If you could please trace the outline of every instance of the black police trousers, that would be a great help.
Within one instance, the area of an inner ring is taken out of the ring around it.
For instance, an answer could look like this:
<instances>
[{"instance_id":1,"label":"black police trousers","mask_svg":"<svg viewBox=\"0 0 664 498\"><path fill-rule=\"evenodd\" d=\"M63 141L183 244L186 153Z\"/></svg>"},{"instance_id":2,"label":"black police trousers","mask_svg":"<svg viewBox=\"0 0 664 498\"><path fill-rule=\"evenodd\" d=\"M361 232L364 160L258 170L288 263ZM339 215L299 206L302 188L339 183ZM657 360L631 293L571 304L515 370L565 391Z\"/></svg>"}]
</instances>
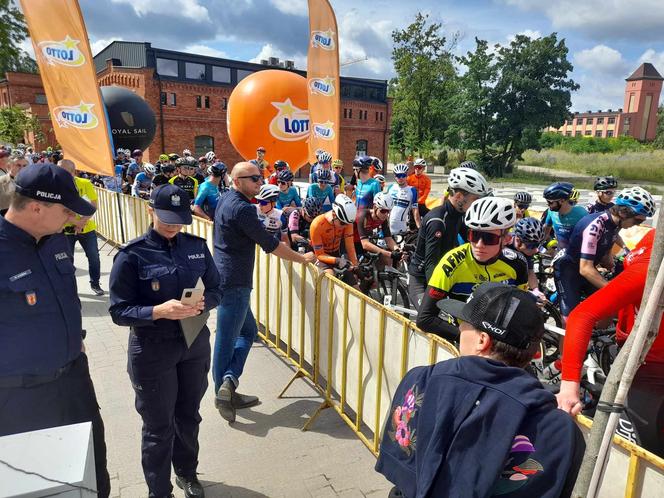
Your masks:
<instances>
[{"instance_id":1,"label":"black police trousers","mask_svg":"<svg viewBox=\"0 0 664 498\"><path fill-rule=\"evenodd\" d=\"M207 376L210 366L211 351L209 330L205 326L188 350L182 336L154 337L137 335L133 332L129 335L128 352L128 371L135 393L135 406L143 421L142 436L142 465L150 497L166 497L172 492L171 475L171 463L176 474L185 477L195 476L198 463L198 435L201 418L199 412L200 402L208 386Z\"/></svg>"},{"instance_id":2,"label":"black police trousers","mask_svg":"<svg viewBox=\"0 0 664 498\"><path fill-rule=\"evenodd\" d=\"M82 354L73 362L69 370L53 381L29 387L0 388L0 436L13 434L91 421L92 423L96 475L98 496L105 498L110 495L110 482L107 466L104 427L89 371L87 355Z\"/></svg>"}]
</instances>

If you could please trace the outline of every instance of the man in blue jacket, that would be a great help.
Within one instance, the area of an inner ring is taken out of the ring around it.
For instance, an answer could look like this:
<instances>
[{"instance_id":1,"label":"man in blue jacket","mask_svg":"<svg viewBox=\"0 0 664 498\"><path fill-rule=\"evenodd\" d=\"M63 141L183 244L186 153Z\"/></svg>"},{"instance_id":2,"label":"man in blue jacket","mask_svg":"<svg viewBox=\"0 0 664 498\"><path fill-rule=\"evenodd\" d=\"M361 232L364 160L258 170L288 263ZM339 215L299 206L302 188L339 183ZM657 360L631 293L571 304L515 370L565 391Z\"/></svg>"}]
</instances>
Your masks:
<instances>
[{"instance_id":1,"label":"man in blue jacket","mask_svg":"<svg viewBox=\"0 0 664 498\"><path fill-rule=\"evenodd\" d=\"M441 301L438 307L460 321L460 357L430 366L413 368L404 378L397 389L384 433L376 469L397 486L390 495L412 498L437 497L555 497L570 496L585 448L582 435L572 418L556 409L555 397L543 388L539 381L524 370L537 348L544 329L540 312L530 294L513 287L490 282L480 285L466 303L452 300Z\"/></svg>"}]
</instances>

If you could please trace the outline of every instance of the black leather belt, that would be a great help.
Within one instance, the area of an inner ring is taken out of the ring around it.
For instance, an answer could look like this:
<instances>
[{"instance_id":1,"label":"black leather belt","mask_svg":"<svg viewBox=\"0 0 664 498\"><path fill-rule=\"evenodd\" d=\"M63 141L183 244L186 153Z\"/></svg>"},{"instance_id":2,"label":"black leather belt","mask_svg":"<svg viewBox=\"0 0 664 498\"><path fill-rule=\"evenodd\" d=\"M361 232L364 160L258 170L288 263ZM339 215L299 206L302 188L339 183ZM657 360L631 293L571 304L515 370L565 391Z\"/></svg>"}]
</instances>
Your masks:
<instances>
[{"instance_id":1,"label":"black leather belt","mask_svg":"<svg viewBox=\"0 0 664 498\"><path fill-rule=\"evenodd\" d=\"M70 370L76 361L74 360L52 373L47 375L30 375L16 376L0 377L0 388L26 388L33 387L55 381Z\"/></svg>"}]
</instances>

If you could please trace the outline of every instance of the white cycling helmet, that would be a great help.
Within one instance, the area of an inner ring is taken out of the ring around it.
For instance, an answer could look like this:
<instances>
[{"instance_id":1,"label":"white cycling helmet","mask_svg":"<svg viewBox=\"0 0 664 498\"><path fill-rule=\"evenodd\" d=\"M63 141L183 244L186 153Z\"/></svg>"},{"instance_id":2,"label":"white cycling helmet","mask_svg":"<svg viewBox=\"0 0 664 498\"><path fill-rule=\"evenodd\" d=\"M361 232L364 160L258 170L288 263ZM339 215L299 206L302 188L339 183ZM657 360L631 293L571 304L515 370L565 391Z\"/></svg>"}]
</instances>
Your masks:
<instances>
[{"instance_id":1,"label":"white cycling helmet","mask_svg":"<svg viewBox=\"0 0 664 498\"><path fill-rule=\"evenodd\" d=\"M374 202L374 207L381 209L391 210L394 205L393 198L389 194L382 192L378 192L374 197L373 204Z\"/></svg>"},{"instance_id":2,"label":"white cycling helmet","mask_svg":"<svg viewBox=\"0 0 664 498\"><path fill-rule=\"evenodd\" d=\"M403 164L399 164L395 165L393 172L395 175L400 174L407 174L409 169L408 165L401 163Z\"/></svg>"},{"instance_id":3,"label":"white cycling helmet","mask_svg":"<svg viewBox=\"0 0 664 498\"><path fill-rule=\"evenodd\" d=\"M615 201L615 204L622 207L627 207L632 209L636 215L642 215L647 217L651 217L654 215L656 208L655 202L651 194L640 186L624 188L618 195Z\"/></svg>"},{"instance_id":4,"label":"white cycling helmet","mask_svg":"<svg viewBox=\"0 0 664 498\"><path fill-rule=\"evenodd\" d=\"M212 151L210 151L205 154L205 157L208 162L213 162L216 158L216 156L214 152Z\"/></svg>"},{"instance_id":5,"label":"white cycling helmet","mask_svg":"<svg viewBox=\"0 0 664 498\"><path fill-rule=\"evenodd\" d=\"M143 166L143 170L147 173L153 175L156 173L156 168L153 164L149 163L144 163Z\"/></svg>"},{"instance_id":6,"label":"white cycling helmet","mask_svg":"<svg viewBox=\"0 0 664 498\"><path fill-rule=\"evenodd\" d=\"M448 184L451 189L460 189L472 194L480 196L486 196L489 192L489 188L485 179L479 172L469 168L456 168L452 170L451 169L448 180Z\"/></svg>"},{"instance_id":7,"label":"white cycling helmet","mask_svg":"<svg viewBox=\"0 0 664 498\"><path fill-rule=\"evenodd\" d=\"M269 201L276 201L279 195L279 188L277 185L269 184L265 184L261 186L259 193L256 195L256 199L260 200Z\"/></svg>"},{"instance_id":8,"label":"white cycling helmet","mask_svg":"<svg viewBox=\"0 0 664 498\"><path fill-rule=\"evenodd\" d=\"M191 156L191 151L188 149L184 149L183 152L183 156Z\"/></svg>"},{"instance_id":9,"label":"white cycling helmet","mask_svg":"<svg viewBox=\"0 0 664 498\"><path fill-rule=\"evenodd\" d=\"M357 213L357 208L354 202L347 196L343 194L336 195L336 197L332 207L334 213L341 222L345 224L354 224Z\"/></svg>"},{"instance_id":10,"label":"white cycling helmet","mask_svg":"<svg viewBox=\"0 0 664 498\"><path fill-rule=\"evenodd\" d=\"M418 158L414 163L414 166L419 166L426 167L427 165L426 160L422 158Z\"/></svg>"},{"instance_id":11,"label":"white cycling helmet","mask_svg":"<svg viewBox=\"0 0 664 498\"><path fill-rule=\"evenodd\" d=\"M385 183L385 181L386 181L384 176L379 174L376 174L374 177L374 179L380 183Z\"/></svg>"},{"instance_id":12,"label":"white cycling helmet","mask_svg":"<svg viewBox=\"0 0 664 498\"><path fill-rule=\"evenodd\" d=\"M328 163L332 161L332 155L328 152L323 150L320 154L317 155L318 162L322 164L323 163Z\"/></svg>"},{"instance_id":13,"label":"white cycling helmet","mask_svg":"<svg viewBox=\"0 0 664 498\"><path fill-rule=\"evenodd\" d=\"M484 197L473 202L470 207L465 216L464 222L469 229L482 230L507 229L515 225L516 219L516 211L511 200L497 197Z\"/></svg>"}]
</instances>

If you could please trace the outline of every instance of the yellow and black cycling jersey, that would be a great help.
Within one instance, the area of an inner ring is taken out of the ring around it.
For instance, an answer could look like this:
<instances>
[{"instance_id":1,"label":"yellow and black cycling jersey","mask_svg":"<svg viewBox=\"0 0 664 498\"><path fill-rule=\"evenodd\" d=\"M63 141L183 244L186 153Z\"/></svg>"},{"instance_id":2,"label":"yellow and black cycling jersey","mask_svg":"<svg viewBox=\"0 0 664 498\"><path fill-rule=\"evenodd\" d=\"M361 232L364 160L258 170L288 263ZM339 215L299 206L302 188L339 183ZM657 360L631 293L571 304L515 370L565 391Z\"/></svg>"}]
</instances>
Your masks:
<instances>
[{"instance_id":1,"label":"yellow and black cycling jersey","mask_svg":"<svg viewBox=\"0 0 664 498\"><path fill-rule=\"evenodd\" d=\"M450 321L440 318L437 302L446 298L466 301L476 286L484 282L502 282L508 285L514 285L524 290L528 290L528 274L527 261L524 255L519 252L507 247L503 248L497 257L486 264L478 262L473 256L469 242L447 252L437 264L431 277L421 303L417 319L417 325L424 331L437 334L447 338L455 339L458 332L455 325L451 326Z\"/></svg>"}]
</instances>

